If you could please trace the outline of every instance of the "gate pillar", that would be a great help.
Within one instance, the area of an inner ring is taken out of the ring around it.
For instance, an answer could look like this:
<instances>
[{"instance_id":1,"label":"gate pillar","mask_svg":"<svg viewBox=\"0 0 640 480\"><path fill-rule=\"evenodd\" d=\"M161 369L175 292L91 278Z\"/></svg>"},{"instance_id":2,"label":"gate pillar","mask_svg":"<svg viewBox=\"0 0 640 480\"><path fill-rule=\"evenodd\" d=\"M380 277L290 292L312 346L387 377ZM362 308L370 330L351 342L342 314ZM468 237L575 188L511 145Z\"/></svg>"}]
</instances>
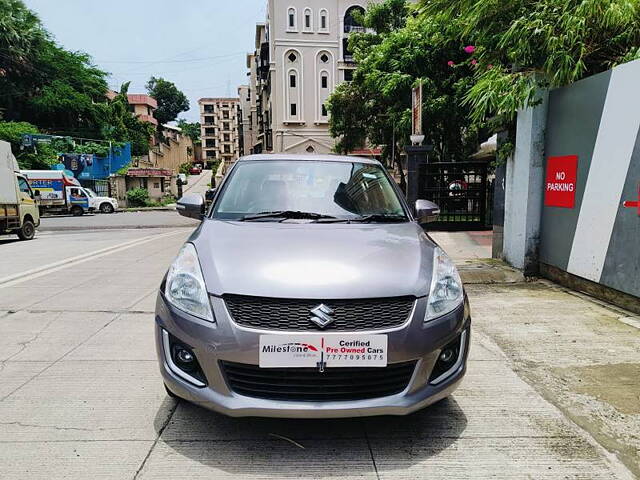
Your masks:
<instances>
[{"instance_id":1,"label":"gate pillar","mask_svg":"<svg viewBox=\"0 0 640 480\"><path fill-rule=\"evenodd\" d=\"M415 202L418 198L420 190L420 165L428 163L428 154L433 150L433 146L429 145L425 145L423 146L405 146L405 151L407 155L407 190L406 195L410 208L413 210Z\"/></svg>"},{"instance_id":2,"label":"gate pillar","mask_svg":"<svg viewBox=\"0 0 640 480\"><path fill-rule=\"evenodd\" d=\"M525 275L536 275L538 267L538 256L544 185L544 147L548 100L548 91L539 91L540 104L517 111L516 146L513 156L507 160L505 184L505 202L503 252L505 260L513 266L524 271Z\"/></svg>"}]
</instances>

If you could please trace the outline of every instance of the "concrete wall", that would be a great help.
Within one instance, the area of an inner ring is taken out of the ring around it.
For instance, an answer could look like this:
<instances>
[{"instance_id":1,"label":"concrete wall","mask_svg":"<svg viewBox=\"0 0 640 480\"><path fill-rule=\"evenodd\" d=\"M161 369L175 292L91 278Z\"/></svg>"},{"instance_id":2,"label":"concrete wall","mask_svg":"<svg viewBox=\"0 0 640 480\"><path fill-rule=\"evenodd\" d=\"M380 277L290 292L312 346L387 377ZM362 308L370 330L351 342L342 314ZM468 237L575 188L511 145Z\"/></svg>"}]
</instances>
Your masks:
<instances>
[{"instance_id":1,"label":"concrete wall","mask_svg":"<svg viewBox=\"0 0 640 480\"><path fill-rule=\"evenodd\" d=\"M503 254L506 260L517 268L523 269L526 274L533 274L537 272L538 250L543 181L544 135L548 96L546 92L540 92L540 105L518 112L515 153L508 160L506 166L504 236Z\"/></svg>"},{"instance_id":2,"label":"concrete wall","mask_svg":"<svg viewBox=\"0 0 640 480\"><path fill-rule=\"evenodd\" d=\"M638 135L640 127L640 60L619 66L611 71L585 79L570 86L552 91L550 95L546 142L546 158L567 155L577 155L577 177L574 208L543 206L540 245L540 261L574 275L635 296L640 296L640 209L624 206L624 201L638 201L640 180L640 139Z\"/></svg>"},{"instance_id":3,"label":"concrete wall","mask_svg":"<svg viewBox=\"0 0 640 480\"><path fill-rule=\"evenodd\" d=\"M504 258L515 266L535 274L539 265L543 272L555 272L554 277L568 276L640 298L640 205L640 127L640 61L634 61L580 81L566 87L552 90L539 106L519 112L515 155L507 162L505 203ZM559 174L572 178L559 183L570 189L562 193L563 201L554 196ZM559 172L556 165L564 165Z\"/></svg>"}]
</instances>

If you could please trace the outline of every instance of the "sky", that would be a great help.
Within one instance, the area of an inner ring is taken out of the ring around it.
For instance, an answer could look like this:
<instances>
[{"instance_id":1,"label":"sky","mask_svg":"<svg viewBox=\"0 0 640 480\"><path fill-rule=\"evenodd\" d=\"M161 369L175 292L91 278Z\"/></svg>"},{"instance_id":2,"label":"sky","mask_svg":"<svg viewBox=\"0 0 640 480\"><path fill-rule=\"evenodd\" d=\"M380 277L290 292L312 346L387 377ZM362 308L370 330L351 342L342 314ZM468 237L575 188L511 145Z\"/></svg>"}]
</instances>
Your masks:
<instances>
[{"instance_id":1,"label":"sky","mask_svg":"<svg viewBox=\"0 0 640 480\"><path fill-rule=\"evenodd\" d=\"M108 81L111 89L118 90L124 81L131 81L129 93L146 93L145 84L151 76L162 77L172 82L189 97L191 109L180 116L190 121L199 121L197 100L202 97L237 96L237 87L247 82L246 54L254 48L255 23L265 20L267 0L23 0L28 7L39 15L45 27L64 48L89 53L98 67L110 73Z\"/></svg>"}]
</instances>

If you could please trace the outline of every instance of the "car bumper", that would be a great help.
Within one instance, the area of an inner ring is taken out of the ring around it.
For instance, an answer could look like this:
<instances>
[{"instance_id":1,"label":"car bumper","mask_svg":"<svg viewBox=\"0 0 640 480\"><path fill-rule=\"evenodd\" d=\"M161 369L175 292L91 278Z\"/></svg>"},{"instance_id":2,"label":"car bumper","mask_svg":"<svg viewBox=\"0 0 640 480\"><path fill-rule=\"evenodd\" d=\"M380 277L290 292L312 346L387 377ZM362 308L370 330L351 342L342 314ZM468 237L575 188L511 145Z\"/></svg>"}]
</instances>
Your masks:
<instances>
[{"instance_id":1,"label":"car bumper","mask_svg":"<svg viewBox=\"0 0 640 480\"><path fill-rule=\"evenodd\" d=\"M167 388L177 396L208 409L230 416L238 417L247 416L293 418L330 418L387 415L405 415L421 409L450 395L456 388L465 374L470 340L470 316L467 302L449 314L427 323L423 322L427 298L418 299L410 320L400 328L357 333L388 334L388 364L415 361L415 369L407 386L402 392L384 397L362 400L328 401L287 401L256 398L238 394L230 389L220 365L221 361L255 365L259 363L259 338L261 334L273 334L278 332L256 330L238 326L230 319L222 298L211 297L216 323L204 321L171 307L160 292L156 306L156 347L162 376ZM178 375L166 351L164 340L165 332L191 347L207 380L207 386L198 387ZM447 378L435 385L428 382L441 348L462 334L465 340L460 356L460 362Z\"/></svg>"}]
</instances>

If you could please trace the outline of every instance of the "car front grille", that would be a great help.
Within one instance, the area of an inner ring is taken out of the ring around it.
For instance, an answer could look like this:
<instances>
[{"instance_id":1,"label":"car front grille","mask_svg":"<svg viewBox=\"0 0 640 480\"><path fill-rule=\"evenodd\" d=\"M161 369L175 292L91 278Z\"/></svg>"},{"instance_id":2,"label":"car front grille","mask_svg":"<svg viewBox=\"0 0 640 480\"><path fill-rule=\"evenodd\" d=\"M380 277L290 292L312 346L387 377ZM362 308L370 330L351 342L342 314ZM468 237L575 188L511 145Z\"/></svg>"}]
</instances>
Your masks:
<instances>
[{"instance_id":1,"label":"car front grille","mask_svg":"<svg viewBox=\"0 0 640 480\"><path fill-rule=\"evenodd\" d=\"M415 367L415 362L390 364L386 367L376 368L329 368L321 373L318 369L306 368L261 368L255 365L221 362L221 366L231 390L244 396L274 400L303 401L342 401L372 399L401 393L408 385Z\"/></svg>"},{"instance_id":2,"label":"car front grille","mask_svg":"<svg viewBox=\"0 0 640 480\"><path fill-rule=\"evenodd\" d=\"M333 323L326 326L323 330L353 331L382 329L400 326L406 322L412 310L416 298L409 296L384 298L327 300L287 299L233 295L225 295L224 299L228 310L233 320L238 324L243 326L269 330L317 331L319 327L311 320L311 310L323 304L332 309Z\"/></svg>"}]
</instances>

